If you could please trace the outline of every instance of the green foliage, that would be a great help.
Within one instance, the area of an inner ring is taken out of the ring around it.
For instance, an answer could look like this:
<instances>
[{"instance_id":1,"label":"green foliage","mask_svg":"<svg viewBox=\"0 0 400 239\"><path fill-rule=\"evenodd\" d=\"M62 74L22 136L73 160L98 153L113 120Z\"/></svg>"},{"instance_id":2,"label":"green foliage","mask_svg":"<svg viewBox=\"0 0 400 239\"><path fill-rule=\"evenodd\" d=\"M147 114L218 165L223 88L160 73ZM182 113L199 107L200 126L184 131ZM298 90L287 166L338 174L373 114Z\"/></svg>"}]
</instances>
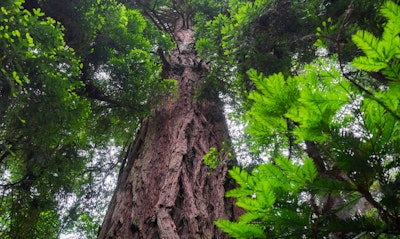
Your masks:
<instances>
[{"instance_id":1,"label":"green foliage","mask_svg":"<svg viewBox=\"0 0 400 239\"><path fill-rule=\"evenodd\" d=\"M232 177L241 187L228 192L226 196L236 197L238 206L247 211L239 218L238 222L230 222L226 220L217 220L216 225L233 237L238 238L266 238L273 236L289 235L296 236L295 231L302 227L305 229L309 220L312 215L311 211L306 206L306 201L301 197L306 197L303 193L308 192L308 186L313 184L317 176L317 171L311 159L305 159L303 165L293 163L288 159L284 157L276 158L276 163L263 164L258 167L250 174L236 167L228 172ZM298 205L296 214L290 212Z\"/></svg>"},{"instance_id":2,"label":"green foliage","mask_svg":"<svg viewBox=\"0 0 400 239\"><path fill-rule=\"evenodd\" d=\"M400 12L398 5L389 1L384 6L381 11L382 15L388 19L383 28L382 39L375 37L371 32L359 30L353 37L353 40L360 49L362 49L366 56L360 56L351 61L356 68L367 71L376 72L382 71L389 81L400 81L400 38L399 36L400 32Z\"/></svg>"},{"instance_id":3,"label":"green foliage","mask_svg":"<svg viewBox=\"0 0 400 239\"><path fill-rule=\"evenodd\" d=\"M291 141L297 138L298 141L305 140L317 141L320 142L329 137L329 129L336 126L336 122L334 120L343 106L350 102L347 95L350 85L344 77L342 77L340 71L334 67L335 61L320 59L315 62L305 66L302 75L285 78L282 73L276 74L266 77L253 70L247 72L257 88L257 91L251 92L248 98L254 101L252 109L248 114L251 120L249 121L248 132L259 145L267 146L269 148L276 150L290 147Z\"/></svg>"},{"instance_id":4,"label":"green foliage","mask_svg":"<svg viewBox=\"0 0 400 239\"><path fill-rule=\"evenodd\" d=\"M208 166L212 170L217 168L217 167L220 163L218 159L218 154L216 148L210 148L209 154L208 152L204 157L204 164Z\"/></svg>"},{"instance_id":5,"label":"green foliage","mask_svg":"<svg viewBox=\"0 0 400 239\"><path fill-rule=\"evenodd\" d=\"M386 2L381 9L381 13L388 20L383 25L382 38L378 38L367 31L358 31L352 38L366 55L355 58L350 73L335 56L317 58L313 63L305 65L299 75L287 77L280 73L266 77L254 70L248 72L250 79L254 82L256 90L250 93L249 97L254 103L248 114L248 131L258 143L266 148L274 148L277 153L269 154L269 162L258 166L250 173L236 168L230 171L230 175L240 186L226 194L237 199L237 205L247 211L235 222L220 220L215 223L231 236L237 238L323 238L327 237L358 238L398 238L400 231L398 221L400 216L399 191L399 117L398 112L399 88L397 83L399 38L398 24L400 7L392 2ZM365 71L372 72L380 71L380 78L375 75L366 76ZM371 80L379 79L379 87Z\"/></svg>"},{"instance_id":6,"label":"green foliage","mask_svg":"<svg viewBox=\"0 0 400 239\"><path fill-rule=\"evenodd\" d=\"M377 20L376 12L383 0L375 1L361 0L317 1L319 0L305 1L261 0L259 1L227 1L226 6L220 14L204 24L206 17L200 17L196 26L198 40L196 46L199 53L209 64L211 68L211 73L204 89L208 92L212 90L226 93L235 105L247 108L252 103L246 102L246 96L253 88L252 82L247 73L250 69L254 69L261 73L268 75L280 72L285 76L291 75L295 71L302 68L304 64L312 61L318 48L314 45L316 38L315 30L318 26L319 45L327 46L330 51L337 50L338 45L332 40L339 36L342 57L346 60L353 58L355 47L351 40L351 36L360 25L377 32L378 30L374 28ZM346 10L352 2L355 9L348 16ZM340 27L344 19L347 27ZM326 22L321 27L321 22Z\"/></svg>"},{"instance_id":7,"label":"green foliage","mask_svg":"<svg viewBox=\"0 0 400 239\"><path fill-rule=\"evenodd\" d=\"M232 222L225 220L220 220L216 222L216 225L220 228L225 232L227 232L231 237L238 238L266 238L266 237L262 229L258 226L244 223L238 223Z\"/></svg>"},{"instance_id":8,"label":"green foliage","mask_svg":"<svg viewBox=\"0 0 400 239\"><path fill-rule=\"evenodd\" d=\"M157 44L167 50L172 47L171 40L148 23L137 10L129 9L115 1L37 1L42 9L29 7L33 2L17 1L1 1L0 6L0 171L0 216L1 238L56 238L62 230L86 229L86 237L96 234L99 218L105 212L99 209L102 203L108 203L101 200L92 201L109 188L94 185L114 172L118 159L107 151L119 151L137 129L140 118L145 116L151 107L157 104L160 98L176 89L176 82L171 80L162 81L159 76L161 68L158 62L158 55L151 52ZM86 219L78 215L87 215Z\"/></svg>"},{"instance_id":9,"label":"green foliage","mask_svg":"<svg viewBox=\"0 0 400 239\"><path fill-rule=\"evenodd\" d=\"M157 63L159 55L152 53L154 48L159 47L168 51L172 46L170 39L163 33L157 30L136 10L129 9L115 1L100 1L101 4L87 5L77 4L84 7L78 11L84 17L84 22L79 24L96 22L95 18L105 18L96 27L92 27L93 44L88 44L89 50L85 56L88 66L84 68L84 74L90 77L85 83L92 86L97 91L87 92L87 97L92 100L92 106L95 113L93 124L95 132L109 135L121 144L136 131L140 118L144 117L154 105L158 104L161 97L167 93L165 90L170 90L171 86L170 82L161 80L159 75L161 71L161 65ZM108 105L108 112L104 113L104 104Z\"/></svg>"},{"instance_id":10,"label":"green foliage","mask_svg":"<svg viewBox=\"0 0 400 239\"><path fill-rule=\"evenodd\" d=\"M389 1L381 11L388 21L380 27L358 32L353 38L366 55L354 60L354 66L360 70L370 71L372 77L385 80L377 83L363 71L349 72L360 77L360 86L346 80L337 68L337 59L320 59L303 66L314 57L313 33L320 21L326 22L318 32L326 40L338 33L349 1L284 1L280 0L230 1L199 0L182 3L178 10L191 17L196 11L197 49L211 67L211 73L203 89L214 96L220 92L229 94L233 100L243 104L243 96L251 92L248 131L258 144L271 151L271 163L257 167L251 174L235 169L230 173L242 187L230 192L230 196L241 198L237 203L248 211L237 223L219 220L218 225L235 237L301 237L297 233L303 230L306 236L323 237L339 227L354 236L355 232L386 235L395 232L399 212L398 175L398 84L399 77L398 42L398 7ZM0 180L0 238L56 238L61 230L81 230L81 236L94 237L98 220L96 212L104 211L95 199L104 190L101 177L112 174L116 158L108 153L121 148L139 125L139 120L167 94L174 94L177 88L176 80L160 80L161 64L158 49L166 51L174 46L168 33L160 31L137 11L114 0L64 1L39 1L5 0L0 3ZM342 35L348 41L356 25L371 26L376 22L374 11L381 1L356 0L355 10ZM219 151L211 149L204 161L212 168L230 156L224 145ZM330 194L341 195L347 203L336 208L328 208L326 213L320 213L331 198ZM172 1L141 1L143 7L172 9ZM369 209L362 215L355 214L353 207L361 198L367 200ZM339 217L346 210L350 210L351 216L344 219ZM38 3L41 9L30 7L31 3ZM303 74L287 77L295 70ZM338 180L336 175L346 175L345 179ZM381 29L383 33L381 38L375 37ZM332 49L338 45L323 43ZM138 6L137 1L131 1L131 6ZM321 158L326 170L321 171ZM272 179L265 182L266 175Z\"/></svg>"},{"instance_id":11,"label":"green foliage","mask_svg":"<svg viewBox=\"0 0 400 239\"><path fill-rule=\"evenodd\" d=\"M261 0L257 1L228 1L227 9L205 24L198 24L196 29L199 39L195 46L202 57L209 61L212 70L209 84L213 84L213 87L224 92L229 92L231 97L238 101L244 100L240 97L245 95L252 87L246 73L251 68L267 74L282 72L287 76L294 54L299 59L309 59L309 53L313 54L312 43L309 39L309 34L313 33L314 29L317 25L316 16L320 15L321 11L315 8L316 3L304 3L304 1L292 1Z\"/></svg>"},{"instance_id":12,"label":"green foliage","mask_svg":"<svg viewBox=\"0 0 400 239\"><path fill-rule=\"evenodd\" d=\"M221 163L227 163L227 160L230 160L232 157L231 149L227 146L226 142L223 142L222 147L220 150L214 147L210 148L209 152L205 155L204 156L203 160L205 165L206 165L212 170L216 169Z\"/></svg>"},{"instance_id":13,"label":"green foliage","mask_svg":"<svg viewBox=\"0 0 400 239\"><path fill-rule=\"evenodd\" d=\"M22 7L23 1L16 1L8 3L2 3L0 15L0 48L1 54L0 79L0 140L1 202L0 207L2 211L0 218L2 229L1 238L53 238L57 236L61 223L56 208L56 194L63 190L70 192L78 181L76 178L81 172L85 166L85 159L79 155L78 149L84 149L86 141L85 130L86 121L90 111L88 102L78 96L76 92L83 87L83 83L76 79L80 73L80 64L72 49L67 47L64 41L63 28L54 19L46 17L40 9L36 9L31 12Z\"/></svg>"},{"instance_id":14,"label":"green foliage","mask_svg":"<svg viewBox=\"0 0 400 239\"><path fill-rule=\"evenodd\" d=\"M160 79L161 68L158 54L153 50L159 48L169 50L173 45L168 34L157 30L151 21L143 17L138 10L131 9L115 0L111 1L101 0L91 0L83 3L79 1L46 1L39 2L46 13L60 21L66 28L66 40L68 45L75 49L82 62L82 69L81 80L85 83L85 87L77 93L90 101L92 110L91 121L92 134L97 138L97 145L101 142L109 142L109 138L113 138L121 146L136 130L141 118L145 116L154 105L158 104L161 97L165 94L164 89L170 89L170 84Z\"/></svg>"},{"instance_id":15,"label":"green foliage","mask_svg":"<svg viewBox=\"0 0 400 239\"><path fill-rule=\"evenodd\" d=\"M195 20L199 25L204 23L212 19L212 18L225 11L226 1L206 0L194 0L187 3L191 5L191 8L196 10L195 16Z\"/></svg>"}]
</instances>

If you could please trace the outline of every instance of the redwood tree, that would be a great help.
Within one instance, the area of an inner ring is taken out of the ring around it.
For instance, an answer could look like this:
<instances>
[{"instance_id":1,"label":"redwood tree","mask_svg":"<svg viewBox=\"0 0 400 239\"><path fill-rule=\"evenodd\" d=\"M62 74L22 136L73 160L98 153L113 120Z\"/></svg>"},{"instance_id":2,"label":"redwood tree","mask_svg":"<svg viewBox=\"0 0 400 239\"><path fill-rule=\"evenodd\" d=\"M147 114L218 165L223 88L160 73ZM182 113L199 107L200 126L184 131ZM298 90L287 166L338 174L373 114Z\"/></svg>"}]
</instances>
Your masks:
<instances>
[{"instance_id":1,"label":"redwood tree","mask_svg":"<svg viewBox=\"0 0 400 239\"><path fill-rule=\"evenodd\" d=\"M228 131L220 101L215 93L206 99L197 100L196 95L208 71L207 65L198 59L194 46L195 41L194 36L195 32L192 12L190 7L183 2L172 1L171 10L172 17L166 19L149 7L151 3L142 3L136 2L154 22L167 31L171 29L170 33L176 44L176 48L164 56L164 52L159 50L163 63L163 76L168 79L177 80L178 88L175 96L166 96L163 100L162 104L153 109L150 115L144 119L120 171L116 189L99 234L99 238L229 238L214 226L214 221L219 218L233 218L234 214L233 203L224 197L228 184L225 176L228 168L228 154L219 158L222 163L213 171L203 164L203 157L212 148L222 151L224 142L229 141Z\"/></svg>"},{"instance_id":2,"label":"redwood tree","mask_svg":"<svg viewBox=\"0 0 400 239\"><path fill-rule=\"evenodd\" d=\"M143 119L137 136L121 169L117 188L99 236L101 238L144 238L157 235L164 238L223 238L222 232L213 225L217 218L233 219L233 203L224 199L228 155L219 157L221 164L214 171L203 165L203 157L212 147L220 151L229 141L225 121L217 94L208 94L209 98L196 98L209 67L198 59L194 47L194 34L193 9L186 2L166 1L134 1L119 3L115 0L99 1L20 0L0 2L1 12L0 51L5 53L2 62L0 85L0 111L4 113L0 120L0 215L1 238L55 238L63 231L74 230L72 220L81 221L91 233L95 224L86 209L93 198L93 175L99 172L111 171L117 162L107 163L107 158L94 156L110 143L121 147L132 129L138 129L139 118ZM168 89L172 81L177 82L177 91L170 95ZM170 37L177 48L167 54L170 44ZM146 21L137 10L141 9Z\"/></svg>"},{"instance_id":3,"label":"redwood tree","mask_svg":"<svg viewBox=\"0 0 400 239\"><path fill-rule=\"evenodd\" d=\"M317 31L325 41L336 39L333 44L326 44L329 49L341 48L341 58L345 63L355 51L351 51L351 33L357 25L370 27L377 19L373 13L379 1L347 0L318 1L256 0L240 1L192 0L7 0L0 3L0 49L2 53L0 79L0 214L0 238L53 238L67 231L78 231L89 238L97 232L96 210L100 211L105 186L97 186L96 182L103 181L98 175L112 174L119 163L115 157L98 156L110 152L110 145L122 148L127 138L141 126L122 167L117 188L100 236L109 238L150 237L225 237L213 227L213 221L220 217L229 219L235 215L231 202L224 201L223 192L229 185L224 181L228 158L225 141L229 142L217 92L227 93L233 102L243 103L243 99L255 86L247 72L251 68L268 75L277 71L283 72L286 78L297 70L302 71L303 62L314 58L315 29L324 20L326 27ZM290 131L283 137L261 142L263 148L274 148L273 153L287 146L291 158L302 152L303 147L294 147L294 139ZM215 154L220 161L215 172L202 165L202 158L210 149L212 162L209 167L215 167ZM310 158L324 156L315 144L307 144ZM200 61L194 50L194 18L196 22L196 49L207 63ZM177 94L169 94L167 90L171 82L177 82ZM276 147L264 147L265 143L276 143ZM256 138L250 138L250 145L258 143ZM169 52L173 40L176 49ZM350 24L342 25L343 17ZM380 27L368 30L375 33ZM290 130L298 126L291 123ZM345 11L350 2L352 7ZM282 112L273 108L272 112Z\"/></svg>"}]
</instances>

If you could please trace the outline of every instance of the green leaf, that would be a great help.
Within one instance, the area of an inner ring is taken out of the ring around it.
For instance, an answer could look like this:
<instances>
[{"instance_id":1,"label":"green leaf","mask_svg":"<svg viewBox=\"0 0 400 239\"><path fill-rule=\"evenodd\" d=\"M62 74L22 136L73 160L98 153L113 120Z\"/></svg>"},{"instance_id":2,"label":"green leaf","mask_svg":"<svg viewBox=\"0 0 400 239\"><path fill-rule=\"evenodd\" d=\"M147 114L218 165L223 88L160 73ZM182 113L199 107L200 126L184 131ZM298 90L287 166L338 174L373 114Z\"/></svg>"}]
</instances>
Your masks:
<instances>
[{"instance_id":1,"label":"green leaf","mask_svg":"<svg viewBox=\"0 0 400 239\"><path fill-rule=\"evenodd\" d=\"M303 160L303 164L301 168L302 173L307 184L312 183L313 183L316 178L318 174L318 173L313 160L311 158L307 158Z\"/></svg>"},{"instance_id":2,"label":"green leaf","mask_svg":"<svg viewBox=\"0 0 400 239\"><path fill-rule=\"evenodd\" d=\"M245 197L250 196L254 194L254 189L248 189L240 187L228 191L227 193L226 191L226 196L229 197L236 197L234 198Z\"/></svg>"},{"instance_id":3,"label":"green leaf","mask_svg":"<svg viewBox=\"0 0 400 239\"><path fill-rule=\"evenodd\" d=\"M26 33L25 36L28 42L28 46L30 47L34 47L35 45L34 46L34 41L30 34L31 33Z\"/></svg>"},{"instance_id":4,"label":"green leaf","mask_svg":"<svg viewBox=\"0 0 400 239\"><path fill-rule=\"evenodd\" d=\"M19 76L18 75L16 71L13 71L12 74L13 78L18 85L22 85L22 81L21 81Z\"/></svg>"},{"instance_id":5,"label":"green leaf","mask_svg":"<svg viewBox=\"0 0 400 239\"><path fill-rule=\"evenodd\" d=\"M379 39L369 32L361 30L358 30L356 34L352 36L352 39L355 44L361 49L362 49L367 56L367 57L381 61L385 61L385 57L382 53L383 46Z\"/></svg>"},{"instance_id":6,"label":"green leaf","mask_svg":"<svg viewBox=\"0 0 400 239\"><path fill-rule=\"evenodd\" d=\"M40 8L35 9L37 8L33 8L33 12L35 16L36 14L36 16L41 17L45 15L43 12L42 13Z\"/></svg>"},{"instance_id":7,"label":"green leaf","mask_svg":"<svg viewBox=\"0 0 400 239\"><path fill-rule=\"evenodd\" d=\"M400 7L395 2L391 1L386 1L382 7L380 13L384 16L390 21L393 21L398 28L400 28ZM398 32L394 32L394 34L398 34Z\"/></svg>"},{"instance_id":8,"label":"green leaf","mask_svg":"<svg viewBox=\"0 0 400 239\"><path fill-rule=\"evenodd\" d=\"M238 206L248 211L260 211L264 208L263 206L263 202L258 200L257 199L257 195L255 192L254 198L244 197L238 198L236 204Z\"/></svg>"},{"instance_id":9,"label":"green leaf","mask_svg":"<svg viewBox=\"0 0 400 239\"><path fill-rule=\"evenodd\" d=\"M8 13L8 12L4 6L3 6L0 8L2 13L5 15L9 14Z\"/></svg>"},{"instance_id":10,"label":"green leaf","mask_svg":"<svg viewBox=\"0 0 400 239\"><path fill-rule=\"evenodd\" d=\"M377 72L381 71L389 80L400 81L400 65L399 61L400 49L400 36L399 38L400 30L400 7L394 3L389 1L383 5L380 12L386 17L388 21L384 26L383 34L381 40L366 31L359 31L353 36L353 40L359 48L363 50L366 56L363 56L355 58L352 63L357 69L373 72Z\"/></svg>"},{"instance_id":11,"label":"green leaf","mask_svg":"<svg viewBox=\"0 0 400 239\"><path fill-rule=\"evenodd\" d=\"M388 67L387 63L380 61L378 61L369 57L364 56L360 56L353 59L352 64L357 68L361 70L369 71L373 72L377 72L387 67Z\"/></svg>"},{"instance_id":12,"label":"green leaf","mask_svg":"<svg viewBox=\"0 0 400 239\"><path fill-rule=\"evenodd\" d=\"M256 239L254 238L258 238L262 239L267 237L266 236L264 232L260 226L256 225L241 223L231 222L227 220L218 219L215 223L220 229L227 233L232 237L237 238L251 238Z\"/></svg>"},{"instance_id":13,"label":"green leaf","mask_svg":"<svg viewBox=\"0 0 400 239\"><path fill-rule=\"evenodd\" d=\"M209 152L205 155L204 156L203 161L204 159L204 164L210 167L211 170L216 169L220 162L218 158L218 153L216 148L212 147Z\"/></svg>"},{"instance_id":14,"label":"green leaf","mask_svg":"<svg viewBox=\"0 0 400 239\"><path fill-rule=\"evenodd\" d=\"M268 208L269 208L274 204L276 199L275 196L274 192L269 182L265 180L258 182L255 188L256 190L255 196L256 200L260 202L261 208L257 210L261 210L263 211Z\"/></svg>"},{"instance_id":15,"label":"green leaf","mask_svg":"<svg viewBox=\"0 0 400 239\"><path fill-rule=\"evenodd\" d=\"M242 187L245 188L252 188L254 185L254 183L250 177L250 176L246 171L241 169L239 167L235 167L229 171L230 176Z\"/></svg>"}]
</instances>

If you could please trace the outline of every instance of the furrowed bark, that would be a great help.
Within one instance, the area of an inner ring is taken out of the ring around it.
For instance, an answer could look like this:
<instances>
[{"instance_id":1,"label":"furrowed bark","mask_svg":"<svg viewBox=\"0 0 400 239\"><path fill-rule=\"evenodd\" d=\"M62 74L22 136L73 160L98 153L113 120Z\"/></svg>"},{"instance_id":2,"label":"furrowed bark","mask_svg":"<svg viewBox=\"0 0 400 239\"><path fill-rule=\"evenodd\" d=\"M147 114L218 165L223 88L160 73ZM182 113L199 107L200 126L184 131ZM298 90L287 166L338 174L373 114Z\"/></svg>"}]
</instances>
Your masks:
<instances>
[{"instance_id":1,"label":"furrowed bark","mask_svg":"<svg viewBox=\"0 0 400 239\"><path fill-rule=\"evenodd\" d=\"M167 73L169 78L178 80L178 97L167 99L145 119L130 150L125 167L121 170L116 191L110 205L98 237L110 239L122 238L126 239L133 238L230 238L213 225L217 218L233 219L237 213L232 200L225 198L226 187L229 187L226 179L227 167L227 158L220 159L222 163L215 170L211 170L203 164L203 158L212 146L220 150L224 141L228 140L228 132L223 112L217 99L197 101L194 96L196 89L201 85L201 80L207 72L207 66L198 60L194 49L193 24L184 23L184 19L179 19L175 27L174 35L178 48L170 53L170 66Z\"/></svg>"}]
</instances>

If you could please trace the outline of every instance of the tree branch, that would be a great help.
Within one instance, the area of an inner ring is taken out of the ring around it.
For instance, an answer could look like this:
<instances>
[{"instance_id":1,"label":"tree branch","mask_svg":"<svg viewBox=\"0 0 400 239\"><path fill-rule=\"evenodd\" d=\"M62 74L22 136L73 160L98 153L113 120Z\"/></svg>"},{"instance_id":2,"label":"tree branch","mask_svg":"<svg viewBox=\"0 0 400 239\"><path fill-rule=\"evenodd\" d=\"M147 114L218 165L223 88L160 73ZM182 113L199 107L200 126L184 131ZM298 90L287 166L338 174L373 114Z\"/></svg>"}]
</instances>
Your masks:
<instances>
[{"instance_id":1,"label":"tree branch","mask_svg":"<svg viewBox=\"0 0 400 239\"><path fill-rule=\"evenodd\" d=\"M375 97L374 93L370 91L357 82L353 79L351 78L350 74L346 73L343 62L341 49L340 42L345 26L351 15L354 9L354 7L353 0L348 6L348 8L346 12L346 14L340 26L339 31L336 37L335 41L338 54L339 66L342 73L344 77L361 91L365 93L372 99L378 103L380 105L397 120L400 120L400 116L398 115L392 110L381 100L376 97Z\"/></svg>"},{"instance_id":2,"label":"tree branch","mask_svg":"<svg viewBox=\"0 0 400 239\"><path fill-rule=\"evenodd\" d=\"M128 108L134 111L138 111L143 110L138 107L127 102L123 102L116 100L105 94L106 93L94 85L93 80L89 77L88 70L87 70L89 67L87 61L84 60L83 63L82 74L81 78L84 83L85 83L84 90L85 91L79 91L76 93L80 96L85 97L89 99L96 100L109 104L110 106L122 108Z\"/></svg>"}]
</instances>

